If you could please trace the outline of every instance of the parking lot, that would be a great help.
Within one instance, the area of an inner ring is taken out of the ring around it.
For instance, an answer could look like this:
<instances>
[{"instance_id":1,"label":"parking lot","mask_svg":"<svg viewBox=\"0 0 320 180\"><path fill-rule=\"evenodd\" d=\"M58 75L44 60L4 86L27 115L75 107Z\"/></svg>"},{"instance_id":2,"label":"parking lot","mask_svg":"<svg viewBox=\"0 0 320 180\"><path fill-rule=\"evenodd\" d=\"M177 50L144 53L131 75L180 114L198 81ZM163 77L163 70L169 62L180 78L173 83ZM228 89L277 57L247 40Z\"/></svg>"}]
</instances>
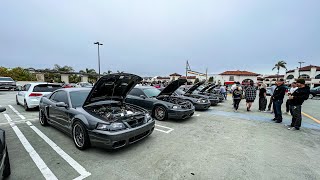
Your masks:
<instances>
[{"instance_id":1,"label":"parking lot","mask_svg":"<svg viewBox=\"0 0 320 180\"><path fill-rule=\"evenodd\" d=\"M59 131L51 127L42 127L38 121L38 111L34 110L27 112L15 103L15 91L0 91L0 105L7 108L6 112L0 114L0 128L6 130L6 136L10 157L12 172L9 180L24 179L45 179L45 177L52 179L167 179L320 179L320 173L320 121L320 100L308 100L305 104L303 110L305 114L301 131L288 131L283 124L276 124L271 121L272 114L258 112L256 106L252 112L246 112L242 101L239 112L233 112L230 99L206 111L197 111L192 118L180 121L171 120L156 122L156 128L153 134L144 140L120 150L110 151L93 147L84 151L80 151L75 147L71 138ZM284 123L288 123L291 117L284 114Z\"/></svg>"}]
</instances>

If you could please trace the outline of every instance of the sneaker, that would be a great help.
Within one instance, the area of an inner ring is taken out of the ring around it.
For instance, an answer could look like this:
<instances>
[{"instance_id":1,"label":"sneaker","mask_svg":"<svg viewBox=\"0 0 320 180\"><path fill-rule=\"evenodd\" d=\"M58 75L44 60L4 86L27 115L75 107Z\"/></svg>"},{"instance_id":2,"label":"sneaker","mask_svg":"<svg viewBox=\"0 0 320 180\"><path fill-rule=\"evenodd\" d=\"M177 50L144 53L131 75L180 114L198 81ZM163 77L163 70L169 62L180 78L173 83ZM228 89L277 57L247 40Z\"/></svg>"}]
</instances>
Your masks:
<instances>
[{"instance_id":1,"label":"sneaker","mask_svg":"<svg viewBox=\"0 0 320 180\"><path fill-rule=\"evenodd\" d=\"M296 130L300 130L300 128L291 127L287 129L289 130L296 131Z\"/></svg>"},{"instance_id":2,"label":"sneaker","mask_svg":"<svg viewBox=\"0 0 320 180\"><path fill-rule=\"evenodd\" d=\"M265 113L269 111L264 110L263 112L265 112Z\"/></svg>"},{"instance_id":3,"label":"sneaker","mask_svg":"<svg viewBox=\"0 0 320 180\"><path fill-rule=\"evenodd\" d=\"M290 124L285 124L286 127L291 128L294 126L288 125Z\"/></svg>"},{"instance_id":4,"label":"sneaker","mask_svg":"<svg viewBox=\"0 0 320 180\"><path fill-rule=\"evenodd\" d=\"M282 120L276 120L275 123L282 123Z\"/></svg>"}]
</instances>

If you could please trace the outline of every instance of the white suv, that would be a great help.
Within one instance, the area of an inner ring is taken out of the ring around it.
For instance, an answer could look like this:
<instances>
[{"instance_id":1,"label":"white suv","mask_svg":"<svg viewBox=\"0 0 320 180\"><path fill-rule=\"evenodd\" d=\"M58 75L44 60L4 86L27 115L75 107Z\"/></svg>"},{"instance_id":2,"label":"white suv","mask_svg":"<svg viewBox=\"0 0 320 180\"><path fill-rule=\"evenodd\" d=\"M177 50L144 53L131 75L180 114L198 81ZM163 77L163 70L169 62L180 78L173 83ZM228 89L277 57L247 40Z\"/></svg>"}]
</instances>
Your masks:
<instances>
[{"instance_id":1,"label":"white suv","mask_svg":"<svg viewBox=\"0 0 320 180\"><path fill-rule=\"evenodd\" d=\"M54 91L63 87L59 84L47 83L30 83L25 85L24 85L21 90L21 91L18 92L16 96L16 101L17 105L23 105L26 111L32 108L38 107L39 105L40 100L42 96L50 94Z\"/></svg>"}]
</instances>

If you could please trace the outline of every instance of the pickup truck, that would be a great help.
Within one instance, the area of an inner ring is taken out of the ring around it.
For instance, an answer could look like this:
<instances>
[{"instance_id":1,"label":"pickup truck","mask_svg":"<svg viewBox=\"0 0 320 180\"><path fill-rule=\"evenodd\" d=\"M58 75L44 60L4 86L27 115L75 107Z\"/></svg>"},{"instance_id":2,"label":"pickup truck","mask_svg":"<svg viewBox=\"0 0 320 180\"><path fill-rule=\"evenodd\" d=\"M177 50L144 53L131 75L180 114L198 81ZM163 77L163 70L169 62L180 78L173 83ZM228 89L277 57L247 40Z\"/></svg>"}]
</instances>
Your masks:
<instances>
[{"instance_id":1,"label":"pickup truck","mask_svg":"<svg viewBox=\"0 0 320 180\"><path fill-rule=\"evenodd\" d=\"M2 89L15 90L16 88L16 82L10 77L0 77L0 89Z\"/></svg>"}]
</instances>

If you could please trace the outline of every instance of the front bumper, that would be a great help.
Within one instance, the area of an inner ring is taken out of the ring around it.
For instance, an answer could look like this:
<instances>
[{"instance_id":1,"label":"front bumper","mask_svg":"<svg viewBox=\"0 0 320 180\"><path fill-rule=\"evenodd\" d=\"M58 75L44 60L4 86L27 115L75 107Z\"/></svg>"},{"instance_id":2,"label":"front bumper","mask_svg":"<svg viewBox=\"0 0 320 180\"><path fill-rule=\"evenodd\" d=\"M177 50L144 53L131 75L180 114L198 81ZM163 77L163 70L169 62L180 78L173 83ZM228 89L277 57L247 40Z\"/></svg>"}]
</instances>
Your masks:
<instances>
[{"instance_id":1,"label":"front bumper","mask_svg":"<svg viewBox=\"0 0 320 180\"><path fill-rule=\"evenodd\" d=\"M220 101L217 99L209 99L212 106L213 106L217 105Z\"/></svg>"},{"instance_id":2,"label":"front bumper","mask_svg":"<svg viewBox=\"0 0 320 180\"><path fill-rule=\"evenodd\" d=\"M9 84L11 85L7 84L0 84L0 89L15 89L16 87L16 85L13 85Z\"/></svg>"},{"instance_id":3,"label":"front bumper","mask_svg":"<svg viewBox=\"0 0 320 180\"><path fill-rule=\"evenodd\" d=\"M172 109L168 110L168 118L171 119L186 119L190 117L194 114L195 108L194 106L192 109L186 109L188 110L180 109Z\"/></svg>"},{"instance_id":4,"label":"front bumper","mask_svg":"<svg viewBox=\"0 0 320 180\"><path fill-rule=\"evenodd\" d=\"M195 110L205 110L209 109L210 105L211 107L211 102L207 102L209 103L194 103Z\"/></svg>"},{"instance_id":5,"label":"front bumper","mask_svg":"<svg viewBox=\"0 0 320 180\"><path fill-rule=\"evenodd\" d=\"M92 145L108 149L117 149L132 144L141 140L145 138L150 135L153 131L155 126L155 122L154 120L152 121L147 123L141 126L134 128L117 132L113 132L98 130L94 130L88 131L89 138Z\"/></svg>"}]
</instances>

